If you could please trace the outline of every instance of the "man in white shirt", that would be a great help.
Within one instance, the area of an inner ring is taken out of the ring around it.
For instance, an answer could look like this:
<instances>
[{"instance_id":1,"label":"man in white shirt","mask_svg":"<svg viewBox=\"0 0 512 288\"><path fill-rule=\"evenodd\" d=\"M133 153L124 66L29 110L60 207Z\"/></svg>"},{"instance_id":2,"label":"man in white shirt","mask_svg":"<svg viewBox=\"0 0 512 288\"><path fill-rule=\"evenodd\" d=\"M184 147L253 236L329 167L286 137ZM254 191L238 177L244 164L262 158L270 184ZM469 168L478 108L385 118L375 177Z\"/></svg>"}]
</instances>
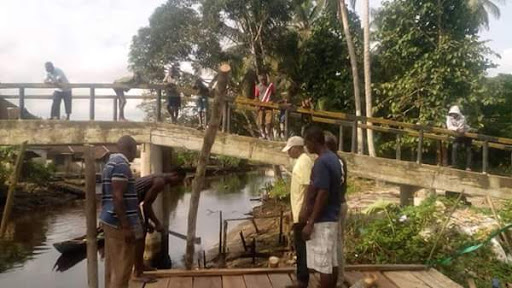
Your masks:
<instances>
[{"instance_id":1,"label":"man in white shirt","mask_svg":"<svg viewBox=\"0 0 512 288\"><path fill-rule=\"evenodd\" d=\"M472 158L472 139L464 136L463 137L463 133L468 132L470 128L466 121L465 116L461 112L459 107L455 105L451 107L446 117L446 121L447 129L462 134L459 136L455 137L452 147L452 166L457 166L457 156L458 148L461 146L465 147L466 151L466 170L471 170Z\"/></svg>"},{"instance_id":2,"label":"man in white shirt","mask_svg":"<svg viewBox=\"0 0 512 288\"><path fill-rule=\"evenodd\" d=\"M60 108L61 102L63 99L66 113L66 120L69 120L72 110L72 98L71 88L67 87L67 85L69 82L67 78L61 69L57 68L50 62L46 62L45 67L47 74L46 78L44 82L49 84L53 84L59 88L53 92L53 101L51 109L51 119L60 119Z\"/></svg>"},{"instance_id":3,"label":"man in white shirt","mask_svg":"<svg viewBox=\"0 0 512 288\"><path fill-rule=\"evenodd\" d=\"M292 172L290 195L293 222L294 242L297 258L297 279L298 283L293 287L303 288L308 286L309 280L309 273L307 265L306 248L306 243L301 233L306 223L300 223L299 219L299 215L303 205L306 192L310 183L310 176L313 165L313 161L304 149L304 139L295 135L294 137L289 138L285 147L282 151L287 152L291 159L296 159Z\"/></svg>"}]
</instances>

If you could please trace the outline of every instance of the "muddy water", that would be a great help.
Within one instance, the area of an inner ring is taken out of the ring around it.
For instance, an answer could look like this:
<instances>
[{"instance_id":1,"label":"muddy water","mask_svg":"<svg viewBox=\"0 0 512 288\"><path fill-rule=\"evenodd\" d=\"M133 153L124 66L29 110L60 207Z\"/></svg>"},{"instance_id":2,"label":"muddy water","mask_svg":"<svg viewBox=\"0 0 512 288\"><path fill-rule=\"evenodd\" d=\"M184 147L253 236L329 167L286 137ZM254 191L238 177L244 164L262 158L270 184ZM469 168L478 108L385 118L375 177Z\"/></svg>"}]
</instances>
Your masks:
<instances>
[{"instance_id":1,"label":"muddy water","mask_svg":"<svg viewBox=\"0 0 512 288\"><path fill-rule=\"evenodd\" d=\"M85 217L83 209L83 202L75 202L66 207L51 211L35 211L14 219L8 230L8 240L0 242L0 272L0 288L14 287L19 288L28 287L87 287L85 255L75 255L75 257L61 257L60 253L53 248L53 243L85 234ZM198 236L202 238L202 245L198 249L209 249L218 242L219 224L218 210L222 210L225 218L243 217L245 213L249 212L254 204L250 199L256 197L263 185L273 179L260 174L247 174L249 175L227 176L209 180L208 189L202 192L197 224ZM174 190L168 200L171 211L169 218L169 228L174 231L185 234L186 230L190 193L188 189ZM169 253L175 267L182 267L182 260L185 248L185 241L169 236ZM100 287L103 287L103 260L100 254L99 267Z\"/></svg>"}]
</instances>

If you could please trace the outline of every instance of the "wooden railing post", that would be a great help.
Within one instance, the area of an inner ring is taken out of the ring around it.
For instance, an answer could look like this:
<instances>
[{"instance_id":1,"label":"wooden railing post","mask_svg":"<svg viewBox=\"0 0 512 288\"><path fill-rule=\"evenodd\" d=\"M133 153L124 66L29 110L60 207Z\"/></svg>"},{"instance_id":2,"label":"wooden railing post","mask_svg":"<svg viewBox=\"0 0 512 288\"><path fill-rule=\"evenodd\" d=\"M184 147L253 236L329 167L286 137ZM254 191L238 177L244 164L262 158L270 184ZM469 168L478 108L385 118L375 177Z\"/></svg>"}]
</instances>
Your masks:
<instances>
[{"instance_id":1,"label":"wooden railing post","mask_svg":"<svg viewBox=\"0 0 512 288\"><path fill-rule=\"evenodd\" d=\"M222 241L223 225L223 212L221 211L219 211L219 247L218 251L220 256L222 253L222 249L223 245Z\"/></svg>"},{"instance_id":2,"label":"wooden railing post","mask_svg":"<svg viewBox=\"0 0 512 288\"><path fill-rule=\"evenodd\" d=\"M94 88L90 88L90 113L89 111L90 116L90 120L93 121L95 118L95 90Z\"/></svg>"},{"instance_id":3,"label":"wooden railing post","mask_svg":"<svg viewBox=\"0 0 512 288\"><path fill-rule=\"evenodd\" d=\"M343 151L343 145L344 147L343 138L343 125L339 125L339 132L338 149L339 151Z\"/></svg>"},{"instance_id":4,"label":"wooden railing post","mask_svg":"<svg viewBox=\"0 0 512 288\"><path fill-rule=\"evenodd\" d=\"M25 89L23 88L19 88L19 119L23 119L24 118L25 104Z\"/></svg>"},{"instance_id":5,"label":"wooden railing post","mask_svg":"<svg viewBox=\"0 0 512 288\"><path fill-rule=\"evenodd\" d=\"M352 136L351 151L352 153L356 153L357 151L357 120L355 120L352 125Z\"/></svg>"},{"instance_id":6,"label":"wooden railing post","mask_svg":"<svg viewBox=\"0 0 512 288\"><path fill-rule=\"evenodd\" d=\"M401 134L396 134L396 160L401 160Z\"/></svg>"},{"instance_id":7,"label":"wooden railing post","mask_svg":"<svg viewBox=\"0 0 512 288\"><path fill-rule=\"evenodd\" d=\"M488 155L489 145L488 141L484 141L482 148L482 158L483 156L482 163L482 173L487 173L488 167ZM469 157L469 155L465 156L468 157Z\"/></svg>"},{"instance_id":8,"label":"wooden railing post","mask_svg":"<svg viewBox=\"0 0 512 288\"><path fill-rule=\"evenodd\" d=\"M422 154L424 133L423 129L420 129L419 132L418 144L417 153L417 163L420 164L422 163Z\"/></svg>"},{"instance_id":9,"label":"wooden railing post","mask_svg":"<svg viewBox=\"0 0 512 288\"><path fill-rule=\"evenodd\" d=\"M156 108L156 121L158 122L162 122L162 113L161 109L162 101L162 90L160 89L157 90Z\"/></svg>"},{"instance_id":10,"label":"wooden railing post","mask_svg":"<svg viewBox=\"0 0 512 288\"><path fill-rule=\"evenodd\" d=\"M222 132L226 132L227 128L227 111L226 106L228 105L226 101L222 107L222 125L221 130Z\"/></svg>"},{"instance_id":11,"label":"wooden railing post","mask_svg":"<svg viewBox=\"0 0 512 288\"><path fill-rule=\"evenodd\" d=\"M117 119L118 111L118 100L117 96L113 98L113 121L117 121L118 117Z\"/></svg>"},{"instance_id":12,"label":"wooden railing post","mask_svg":"<svg viewBox=\"0 0 512 288\"><path fill-rule=\"evenodd\" d=\"M231 133L231 126L232 110L229 101L226 101L226 107L227 121L226 126L227 124L226 131L227 133Z\"/></svg>"},{"instance_id":13,"label":"wooden railing post","mask_svg":"<svg viewBox=\"0 0 512 288\"><path fill-rule=\"evenodd\" d=\"M289 136L289 111L287 108L285 111L285 115L284 132L284 136L285 140L288 140Z\"/></svg>"},{"instance_id":14,"label":"wooden railing post","mask_svg":"<svg viewBox=\"0 0 512 288\"><path fill-rule=\"evenodd\" d=\"M86 199L85 204L87 236L87 263L88 285L89 288L98 288L98 272L97 249L97 225L96 212L97 214L96 205L96 192L95 194L96 182L95 164L94 155L94 147L86 144L85 149L85 169Z\"/></svg>"}]
</instances>

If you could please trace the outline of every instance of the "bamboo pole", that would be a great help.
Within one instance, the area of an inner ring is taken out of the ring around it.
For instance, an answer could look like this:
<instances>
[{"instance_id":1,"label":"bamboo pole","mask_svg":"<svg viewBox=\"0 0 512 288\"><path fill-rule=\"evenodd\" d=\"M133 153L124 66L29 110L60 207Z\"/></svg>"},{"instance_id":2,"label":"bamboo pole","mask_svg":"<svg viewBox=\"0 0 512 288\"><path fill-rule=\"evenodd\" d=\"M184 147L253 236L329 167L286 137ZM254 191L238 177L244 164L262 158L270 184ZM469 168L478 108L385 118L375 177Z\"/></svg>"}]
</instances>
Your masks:
<instances>
[{"instance_id":1,"label":"bamboo pole","mask_svg":"<svg viewBox=\"0 0 512 288\"><path fill-rule=\"evenodd\" d=\"M201 189L202 189L205 176L206 168L212 147L214 143L218 129L220 124L227 84L229 81L229 72L231 71L231 67L227 64L222 64L219 70L218 80L215 92L215 96L209 123L208 127L205 133L202 149L198 160L196 173L193 184L188 217L187 240L185 266L186 264L187 269L192 269L194 253L194 241L196 234L197 215Z\"/></svg>"},{"instance_id":2,"label":"bamboo pole","mask_svg":"<svg viewBox=\"0 0 512 288\"><path fill-rule=\"evenodd\" d=\"M85 145L85 173L86 195L85 209L86 213L87 241L86 239L87 247L87 264L88 286L90 288L98 288L98 272L97 249L97 234L96 203L96 196L95 189L96 185L94 151L94 147L90 145Z\"/></svg>"},{"instance_id":3,"label":"bamboo pole","mask_svg":"<svg viewBox=\"0 0 512 288\"><path fill-rule=\"evenodd\" d=\"M19 153L17 157L14 170L11 176L6 203L4 208L0 230L0 238L4 236L12 208L14 200L14 196L15 190L18 182L19 174L20 176L22 166L24 153L26 149L27 141L24 141L20 147Z\"/></svg>"},{"instance_id":4,"label":"bamboo pole","mask_svg":"<svg viewBox=\"0 0 512 288\"><path fill-rule=\"evenodd\" d=\"M490 195L488 195L487 194L486 199L492 211L494 217L498 223L500 229L504 227L503 221L500 219L496 211L494 204ZM509 249L512 249L512 246L510 241L507 235L507 232L505 231L501 234L503 237L503 238Z\"/></svg>"}]
</instances>

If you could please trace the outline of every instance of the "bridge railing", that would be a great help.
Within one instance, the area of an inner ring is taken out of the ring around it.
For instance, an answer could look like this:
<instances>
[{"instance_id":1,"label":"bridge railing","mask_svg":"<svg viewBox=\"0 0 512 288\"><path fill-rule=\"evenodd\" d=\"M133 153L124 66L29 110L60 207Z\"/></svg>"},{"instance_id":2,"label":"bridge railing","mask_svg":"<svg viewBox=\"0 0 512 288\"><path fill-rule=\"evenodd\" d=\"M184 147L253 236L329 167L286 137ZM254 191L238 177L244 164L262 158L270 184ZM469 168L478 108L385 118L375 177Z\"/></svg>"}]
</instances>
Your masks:
<instances>
[{"instance_id":1,"label":"bridge railing","mask_svg":"<svg viewBox=\"0 0 512 288\"><path fill-rule=\"evenodd\" d=\"M223 112L222 131L231 132L231 117L233 109L256 111L260 106L278 111L285 110L285 135L289 135L289 120L290 114L308 115L313 122L331 124L339 127L339 147L342 151L344 147L343 127L350 127L352 132L351 141L351 152L355 153L357 149L357 128L367 129L396 135L396 159L401 160L401 139L404 135L418 138L418 146L416 150L416 162L421 164L423 160L423 149L426 139L436 140L440 143L453 141L454 137L464 136L473 140L474 145L482 147L482 171L487 173L488 165L489 148L512 151L512 139L473 133L459 133L443 128L402 122L380 118L359 116L338 112L320 111L298 107L287 104L265 103L241 97L227 100ZM111 99L113 103L113 121L117 120L118 99L116 95L96 95L96 89L148 89L156 92L156 122L162 122L162 91L169 87L164 84L149 84L133 86L107 83L102 84L94 83L74 83L61 86L62 88L81 89L89 89L89 95L72 95L73 99L89 100L89 120L95 120L95 103L97 99ZM59 87L51 84L31 83L0 83L0 89L18 89L18 95L0 95L0 97L7 99L18 99L18 105L21 111L20 117L22 120L26 99L52 99L51 95L26 95L26 89L54 89ZM186 95L195 95L195 91L189 87L178 87L179 91ZM150 99L154 96L140 95L125 95L126 99Z\"/></svg>"}]
</instances>

